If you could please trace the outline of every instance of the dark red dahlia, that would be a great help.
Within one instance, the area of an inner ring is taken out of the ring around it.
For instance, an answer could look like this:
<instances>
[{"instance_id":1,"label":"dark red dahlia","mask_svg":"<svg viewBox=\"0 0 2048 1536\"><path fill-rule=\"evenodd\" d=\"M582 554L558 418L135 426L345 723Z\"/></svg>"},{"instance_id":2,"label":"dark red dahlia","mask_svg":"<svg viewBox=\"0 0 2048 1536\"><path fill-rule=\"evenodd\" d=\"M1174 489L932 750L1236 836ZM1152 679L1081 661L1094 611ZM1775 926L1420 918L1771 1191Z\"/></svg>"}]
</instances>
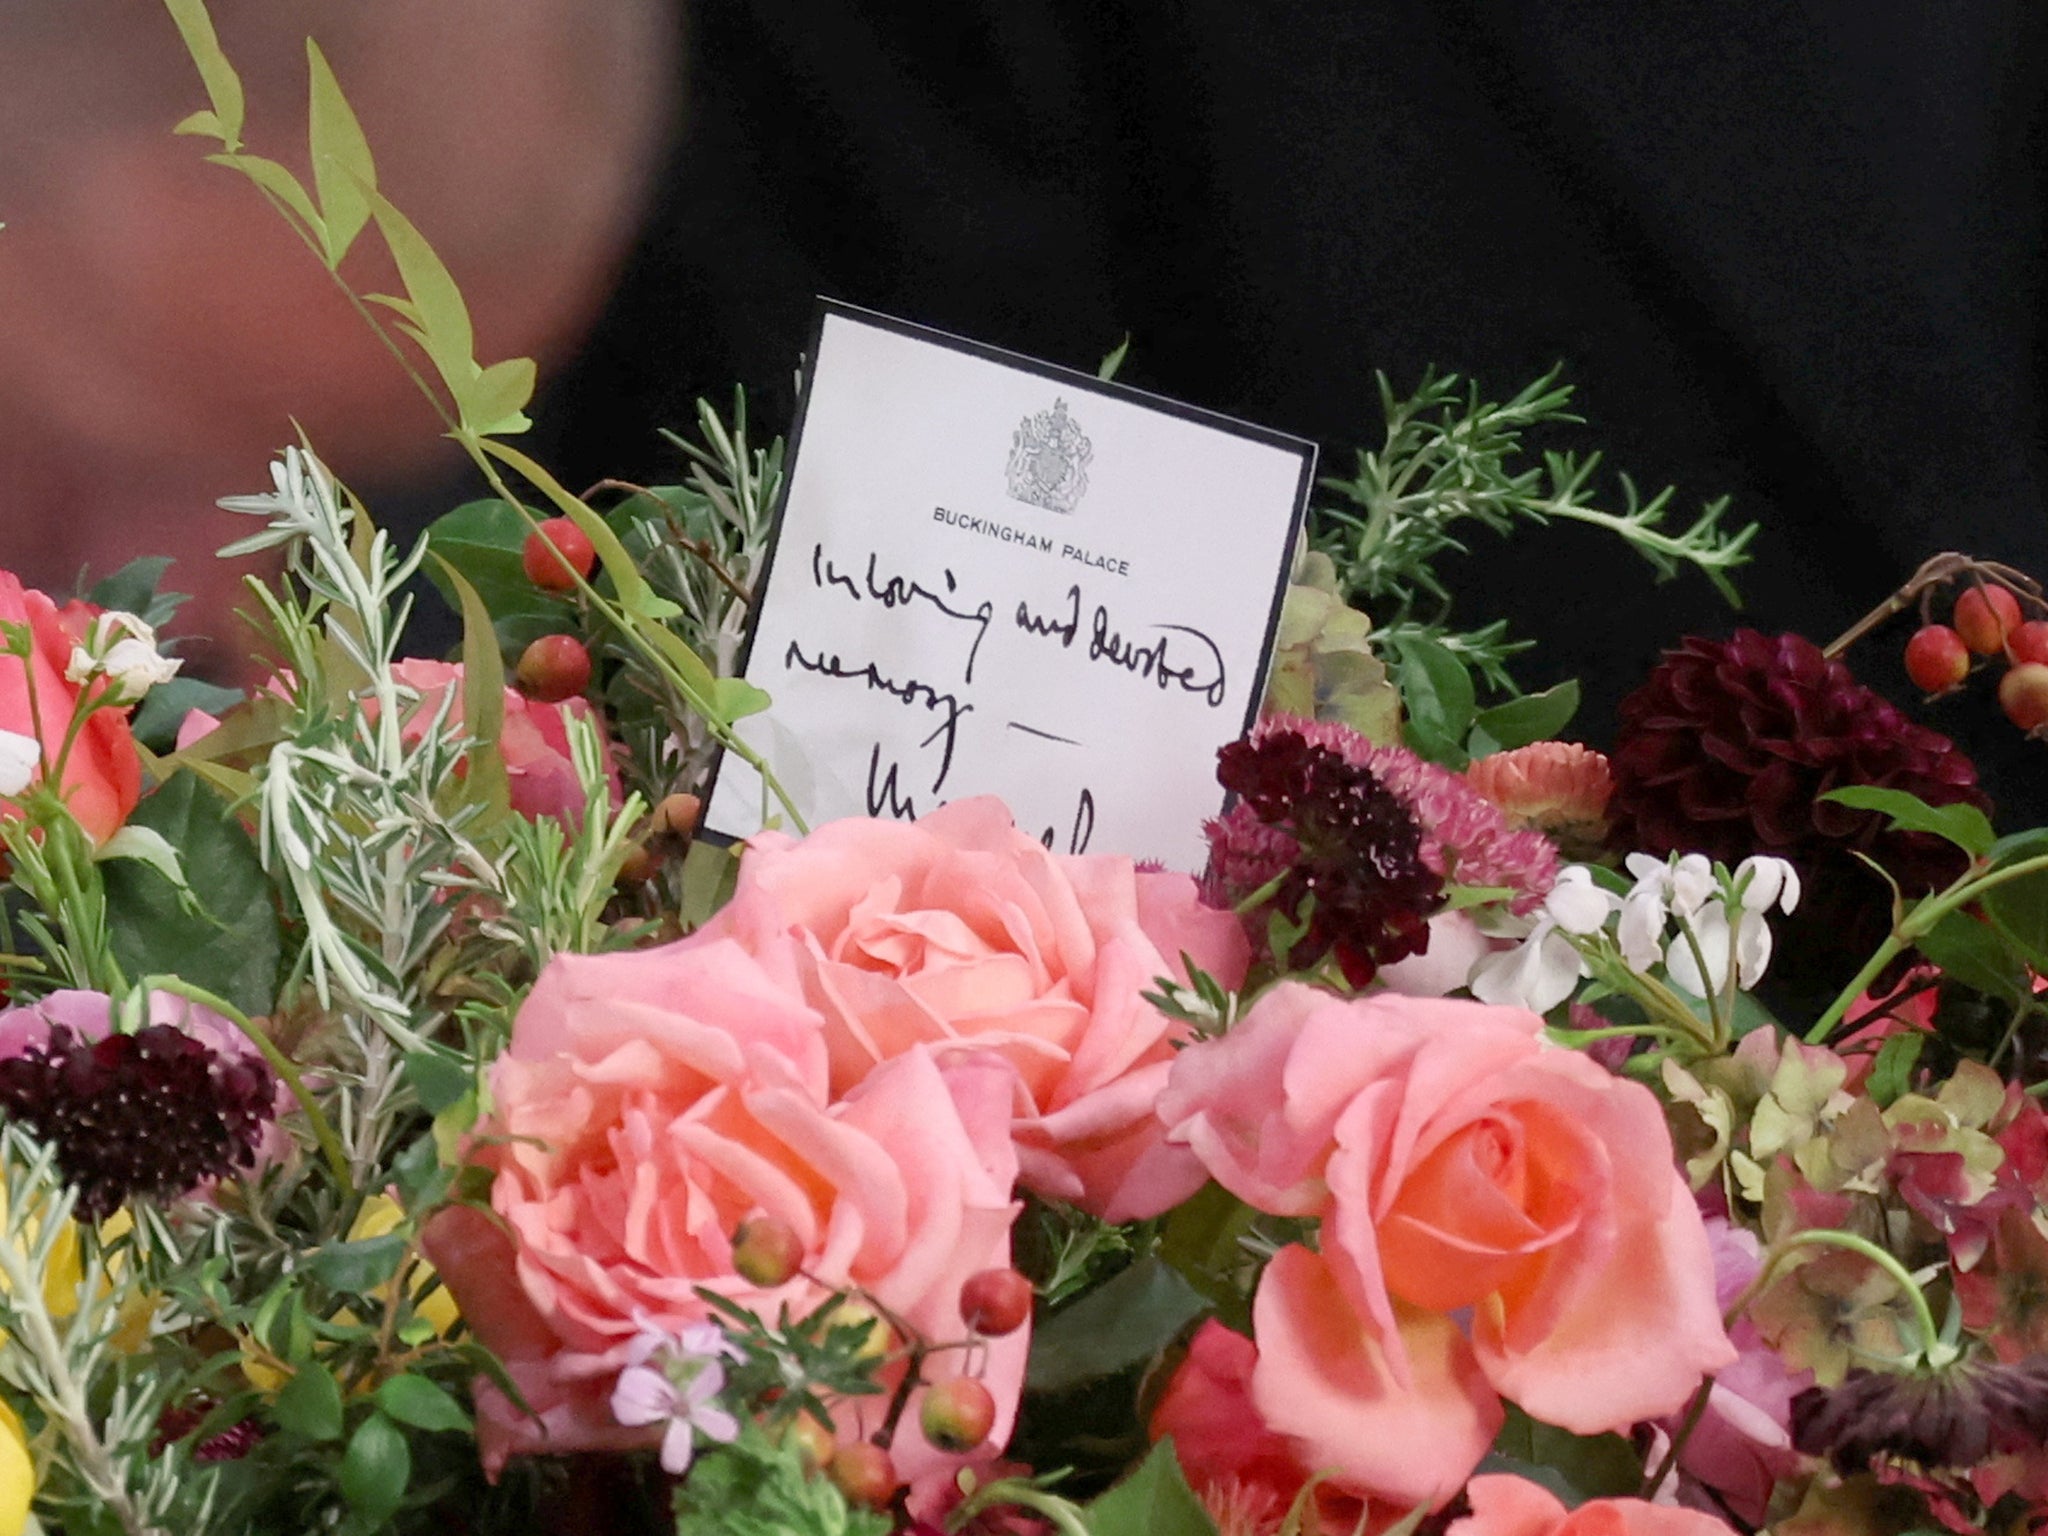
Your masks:
<instances>
[{"instance_id":1,"label":"dark red dahlia","mask_svg":"<svg viewBox=\"0 0 2048 1536\"><path fill-rule=\"evenodd\" d=\"M1882 939L1889 902L1883 885L1856 856L1862 854L1881 864L1910 896L1951 882L1965 867L1960 850L1928 834L1887 831L1885 817L1821 800L1834 789L1865 784L1906 791L1933 805L1968 803L1988 810L1973 764L1947 738L1914 722L1806 639L1741 630L1725 641L1689 638L1664 656L1642 687L1620 704L1620 728L1610 760L1616 786L1610 805L1614 846L1656 854L1697 851L1732 864L1756 852L1790 859L1816 898L1801 906L1793 948L1807 943L1861 957Z\"/></svg>"},{"instance_id":2,"label":"dark red dahlia","mask_svg":"<svg viewBox=\"0 0 2048 1536\"><path fill-rule=\"evenodd\" d=\"M59 1168L78 1191L77 1211L82 1219L101 1220L132 1197L175 1198L209 1177L220 1177L253 1163L260 1136L274 1113L275 1081L267 1065L253 1056L222 1053L172 1025L155 1023L132 1034L115 1033L90 1042L65 1025L53 1026L46 1040L0 1062L0 1112L55 1145Z\"/></svg>"},{"instance_id":3,"label":"dark red dahlia","mask_svg":"<svg viewBox=\"0 0 2048 1536\"><path fill-rule=\"evenodd\" d=\"M1311 965L1332 954L1354 986L1369 982L1380 966L1425 950L1428 919L1443 899L1443 878L1423 862L1423 829L1406 805L1371 769L1292 730L1269 730L1221 749L1218 777L1240 802L1207 829L1212 849L1207 885L1218 902L1234 907L1271 883L1272 892L1250 915L1260 940L1268 913L1309 925L1287 954L1290 966Z\"/></svg>"}]
</instances>

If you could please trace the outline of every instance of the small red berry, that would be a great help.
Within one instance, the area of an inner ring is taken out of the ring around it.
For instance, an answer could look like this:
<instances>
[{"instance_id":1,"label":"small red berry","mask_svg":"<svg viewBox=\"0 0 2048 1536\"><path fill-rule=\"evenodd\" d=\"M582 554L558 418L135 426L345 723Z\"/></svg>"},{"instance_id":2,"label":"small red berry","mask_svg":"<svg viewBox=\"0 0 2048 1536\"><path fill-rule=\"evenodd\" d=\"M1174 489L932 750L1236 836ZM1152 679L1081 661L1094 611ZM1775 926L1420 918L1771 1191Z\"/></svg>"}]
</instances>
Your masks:
<instances>
[{"instance_id":1,"label":"small red berry","mask_svg":"<svg viewBox=\"0 0 2048 1536\"><path fill-rule=\"evenodd\" d=\"M861 1342L855 1352L856 1359L877 1360L889 1354L897 1345L894 1330L876 1311L860 1301L849 1298L836 1305L827 1315L825 1321L832 1330L857 1328L863 1330Z\"/></svg>"},{"instance_id":2,"label":"small red berry","mask_svg":"<svg viewBox=\"0 0 2048 1536\"><path fill-rule=\"evenodd\" d=\"M588 578L595 565L595 549L588 535L571 519L563 517L545 521L527 534L522 546L522 565L527 578L537 587L548 592L564 592L574 589L578 577Z\"/></svg>"},{"instance_id":3,"label":"small red berry","mask_svg":"<svg viewBox=\"0 0 2048 1536\"><path fill-rule=\"evenodd\" d=\"M516 681L527 696L543 703L556 703L582 694L590 683L592 664L588 649L571 635L553 634L538 638L523 651L515 671Z\"/></svg>"},{"instance_id":4,"label":"small red berry","mask_svg":"<svg viewBox=\"0 0 2048 1536\"><path fill-rule=\"evenodd\" d=\"M920 1426L926 1439L939 1450L955 1453L969 1452L987 1441L995 1423L996 1408L993 1396L982 1382L972 1377L954 1377L938 1382L928 1389L920 1409Z\"/></svg>"},{"instance_id":5,"label":"small red berry","mask_svg":"<svg viewBox=\"0 0 2048 1536\"><path fill-rule=\"evenodd\" d=\"M884 1508L891 1500L901 1484L888 1452L868 1442L862 1441L838 1446L828 1467L829 1478L852 1503L874 1509Z\"/></svg>"},{"instance_id":6,"label":"small red berry","mask_svg":"<svg viewBox=\"0 0 2048 1536\"><path fill-rule=\"evenodd\" d=\"M1970 650L1980 655L1990 655L2003 650L2008 635L2021 625L2022 615L2017 599L2011 591L2001 586L1987 585L1968 588L1956 600L1953 617L1955 626Z\"/></svg>"},{"instance_id":7,"label":"small red berry","mask_svg":"<svg viewBox=\"0 0 2048 1536\"><path fill-rule=\"evenodd\" d=\"M733 1265L737 1273L752 1284L765 1288L781 1286L795 1276L805 1256L801 1239L790 1223L776 1216L762 1215L742 1222L734 1234Z\"/></svg>"},{"instance_id":8,"label":"small red berry","mask_svg":"<svg viewBox=\"0 0 2048 1536\"><path fill-rule=\"evenodd\" d=\"M974 1273L961 1285L960 1308L963 1321L971 1331L990 1337L1000 1337L1015 1331L1031 1317L1033 1289L1029 1280L1014 1268L997 1268Z\"/></svg>"},{"instance_id":9,"label":"small red berry","mask_svg":"<svg viewBox=\"0 0 2048 1536\"><path fill-rule=\"evenodd\" d=\"M1915 686L1930 694L1945 693L1960 685L1969 674L1970 652L1961 635L1954 628L1939 624L1929 624L1916 631L1906 644L1904 657L1906 671Z\"/></svg>"},{"instance_id":10,"label":"small red berry","mask_svg":"<svg viewBox=\"0 0 2048 1536\"><path fill-rule=\"evenodd\" d=\"M2007 644L2008 654L2015 663L2048 663L2048 620L2030 620L2023 623L2009 635Z\"/></svg>"},{"instance_id":11,"label":"small red berry","mask_svg":"<svg viewBox=\"0 0 2048 1536\"><path fill-rule=\"evenodd\" d=\"M2048 664L2028 662L2011 668L2000 681L1998 689L1999 703L2009 719L2022 730L2035 733L2048 723Z\"/></svg>"}]
</instances>

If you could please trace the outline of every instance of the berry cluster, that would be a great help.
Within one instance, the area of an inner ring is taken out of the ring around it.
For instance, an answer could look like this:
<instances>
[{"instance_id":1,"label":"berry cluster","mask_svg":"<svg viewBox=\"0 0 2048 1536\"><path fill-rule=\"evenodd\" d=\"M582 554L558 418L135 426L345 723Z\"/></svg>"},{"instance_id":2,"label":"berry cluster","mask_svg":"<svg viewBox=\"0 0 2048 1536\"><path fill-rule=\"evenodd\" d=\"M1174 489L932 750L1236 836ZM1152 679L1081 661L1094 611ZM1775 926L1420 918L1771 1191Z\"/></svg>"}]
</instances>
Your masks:
<instances>
[{"instance_id":1,"label":"berry cluster","mask_svg":"<svg viewBox=\"0 0 2048 1536\"><path fill-rule=\"evenodd\" d=\"M807 1412L791 1419L786 1432L795 1439L809 1465L829 1478L853 1504L879 1510L894 1506L905 1487L889 1453L899 1414L921 1379L924 1360L942 1349L976 1350L984 1340L1013 1334L1031 1319L1035 1295L1030 1279L1012 1267L979 1271L962 1282L958 1305L967 1338L947 1345L903 1337L904 1328L857 1297L847 1297L831 1314L835 1325L867 1325L871 1342L860 1353L906 1358L908 1371L894 1394L892 1410L882 1428L868 1439L839 1443L829 1428ZM971 1374L943 1377L926 1386L916 1421L929 1444L952 1454L966 1454L986 1445L996 1423L997 1405L986 1384ZM803 1275L803 1243L789 1223L773 1216L757 1216L741 1223L734 1233L732 1259L735 1271L749 1283L769 1290Z\"/></svg>"},{"instance_id":2,"label":"berry cluster","mask_svg":"<svg viewBox=\"0 0 2048 1536\"><path fill-rule=\"evenodd\" d=\"M1949 623L1935 622L1931 613L1931 591L1923 596L1923 624L1906 643L1904 658L1909 679L1933 697L1955 692L1967 681L1976 658L1999 658L2005 667L1997 688L1998 703L2011 722L2031 735L2048 740L2048 606L2032 583L2000 568L1971 562L1963 573L1970 582L1955 599ZM2029 609L2042 616L2028 617Z\"/></svg>"},{"instance_id":3,"label":"berry cluster","mask_svg":"<svg viewBox=\"0 0 2048 1536\"><path fill-rule=\"evenodd\" d=\"M542 522L528 534L521 549L524 575L541 591L557 594L569 593L591 576L596 564L596 552L588 535L571 518L561 517ZM522 692L543 703L556 703L582 694L589 685L592 669L590 653L582 641L568 634L549 634L536 639L525 648L516 665L515 675Z\"/></svg>"}]
</instances>

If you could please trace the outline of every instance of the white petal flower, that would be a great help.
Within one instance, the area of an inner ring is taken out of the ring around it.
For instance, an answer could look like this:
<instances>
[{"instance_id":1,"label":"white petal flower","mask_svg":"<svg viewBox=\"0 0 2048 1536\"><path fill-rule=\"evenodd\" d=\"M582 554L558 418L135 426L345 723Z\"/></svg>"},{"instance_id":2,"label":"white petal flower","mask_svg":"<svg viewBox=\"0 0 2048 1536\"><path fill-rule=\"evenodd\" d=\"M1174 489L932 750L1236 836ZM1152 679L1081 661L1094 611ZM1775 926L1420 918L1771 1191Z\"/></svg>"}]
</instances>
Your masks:
<instances>
[{"instance_id":1,"label":"white petal flower","mask_svg":"<svg viewBox=\"0 0 2048 1536\"><path fill-rule=\"evenodd\" d=\"M1662 941L1668 913L1660 870L1660 879L1642 881L1623 899L1616 937L1622 956L1632 970L1646 974L1662 957Z\"/></svg>"},{"instance_id":2,"label":"white petal flower","mask_svg":"<svg viewBox=\"0 0 2048 1536\"><path fill-rule=\"evenodd\" d=\"M1704 854L1693 853L1682 856L1671 868L1668 887L1671 910L1679 917L1689 918L1717 894L1719 888L1710 862Z\"/></svg>"},{"instance_id":3,"label":"white petal flower","mask_svg":"<svg viewBox=\"0 0 2048 1536\"><path fill-rule=\"evenodd\" d=\"M1735 872L1736 885L1743 890L1742 905L1750 913L1763 913L1775 906L1788 915L1794 911L1802 894L1801 883L1796 870L1788 861L1775 857L1759 855L1744 859Z\"/></svg>"},{"instance_id":4,"label":"white petal flower","mask_svg":"<svg viewBox=\"0 0 2048 1536\"><path fill-rule=\"evenodd\" d=\"M33 780L40 765L42 752L40 743L33 737L0 728L0 797L12 797L24 791Z\"/></svg>"},{"instance_id":5,"label":"white petal flower","mask_svg":"<svg viewBox=\"0 0 2048 1536\"><path fill-rule=\"evenodd\" d=\"M1573 934L1588 935L1601 929L1620 904L1620 899L1595 883L1590 869L1581 865L1570 865L1561 870L1544 902L1545 910L1559 928Z\"/></svg>"},{"instance_id":6,"label":"white petal flower","mask_svg":"<svg viewBox=\"0 0 2048 1536\"><path fill-rule=\"evenodd\" d=\"M1725 906L1717 903L1692 917L1688 923L1692 939L1683 931L1671 939L1664 956L1667 973L1674 984L1691 995L1701 997L1719 993L1726 984L1732 939Z\"/></svg>"},{"instance_id":7,"label":"white petal flower","mask_svg":"<svg viewBox=\"0 0 2048 1536\"><path fill-rule=\"evenodd\" d=\"M1521 1007L1543 1014L1569 997L1586 971L1577 949L1551 919L1542 917L1524 942L1514 949L1495 953L1479 963L1473 972L1467 987L1481 1001L1492 1005Z\"/></svg>"},{"instance_id":8,"label":"white petal flower","mask_svg":"<svg viewBox=\"0 0 2048 1536\"><path fill-rule=\"evenodd\" d=\"M106 679L106 701L118 704L138 703L152 687L168 681L178 673L181 663L158 653L154 628L136 615L111 609L95 617L82 642L73 647L65 672L66 680L80 686L102 676Z\"/></svg>"}]
</instances>

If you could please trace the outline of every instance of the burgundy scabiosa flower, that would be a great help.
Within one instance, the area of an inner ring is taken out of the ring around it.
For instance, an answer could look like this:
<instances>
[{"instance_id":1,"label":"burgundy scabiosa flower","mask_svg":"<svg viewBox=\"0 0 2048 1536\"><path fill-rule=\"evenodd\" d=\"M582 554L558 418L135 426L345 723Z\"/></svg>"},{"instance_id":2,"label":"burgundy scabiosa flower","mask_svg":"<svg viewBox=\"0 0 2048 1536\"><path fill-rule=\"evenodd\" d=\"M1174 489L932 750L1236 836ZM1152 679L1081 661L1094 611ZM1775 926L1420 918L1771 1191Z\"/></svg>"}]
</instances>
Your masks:
<instances>
[{"instance_id":1,"label":"burgundy scabiosa flower","mask_svg":"<svg viewBox=\"0 0 2048 1536\"><path fill-rule=\"evenodd\" d=\"M1820 797L1840 787L1867 785L1906 791L1933 805L1966 803L1989 809L1973 764L1947 738L1914 722L1803 637L1741 630L1725 641L1690 637L1664 656L1643 685L1620 704L1620 729L1610 759L1615 785L1609 808L1615 846L1648 853L1699 852L1732 865L1752 853L1781 856L1794 864L1811 896L1788 931L1787 951L1806 951L1822 970L1834 956L1854 967L1882 938L1891 904L1883 883L1857 858L1860 853L1883 867L1908 895L1922 894L1952 880L1964 868L1961 851L1933 835L1886 830L1887 817L1827 802Z\"/></svg>"},{"instance_id":2,"label":"burgundy scabiosa flower","mask_svg":"<svg viewBox=\"0 0 2048 1536\"><path fill-rule=\"evenodd\" d=\"M1828 1457L1843 1474L1862 1470L1879 1457L1899 1458L1927 1469L1972 1467L1994 1455L2036 1449L2048 1440L2048 1358L2032 1356L2011 1363L1975 1362L1934 1373L1851 1370L1838 1388L1808 1388L1792 1400L1791 1425L1794 1444L1805 1454Z\"/></svg>"},{"instance_id":3,"label":"burgundy scabiosa flower","mask_svg":"<svg viewBox=\"0 0 2048 1536\"><path fill-rule=\"evenodd\" d=\"M1219 755L1219 781L1239 799L1229 812L1207 827L1212 850L1207 883L1219 904L1235 906L1269 886L1271 892L1246 916L1256 942L1262 938L1269 913L1294 921L1306 913L1308 927L1289 951L1289 964L1310 965L1333 953L1351 982L1363 986L1383 964L1423 951L1427 943L1427 920L1442 898L1443 880L1423 861L1423 829L1409 808L1368 766L1350 761L1335 748L1312 741L1292 722L1262 726L1248 739L1226 746Z\"/></svg>"},{"instance_id":4,"label":"burgundy scabiosa flower","mask_svg":"<svg viewBox=\"0 0 2048 1536\"><path fill-rule=\"evenodd\" d=\"M169 1199L253 1164L276 1107L278 1085L268 1066L231 1025L184 1000L157 993L150 998L150 1021L132 1034L113 1030L111 1000L97 993L60 992L31 1005L0 1012L0 1112L55 1146L59 1169L78 1191L77 1214L97 1222L134 1196Z\"/></svg>"}]
</instances>

